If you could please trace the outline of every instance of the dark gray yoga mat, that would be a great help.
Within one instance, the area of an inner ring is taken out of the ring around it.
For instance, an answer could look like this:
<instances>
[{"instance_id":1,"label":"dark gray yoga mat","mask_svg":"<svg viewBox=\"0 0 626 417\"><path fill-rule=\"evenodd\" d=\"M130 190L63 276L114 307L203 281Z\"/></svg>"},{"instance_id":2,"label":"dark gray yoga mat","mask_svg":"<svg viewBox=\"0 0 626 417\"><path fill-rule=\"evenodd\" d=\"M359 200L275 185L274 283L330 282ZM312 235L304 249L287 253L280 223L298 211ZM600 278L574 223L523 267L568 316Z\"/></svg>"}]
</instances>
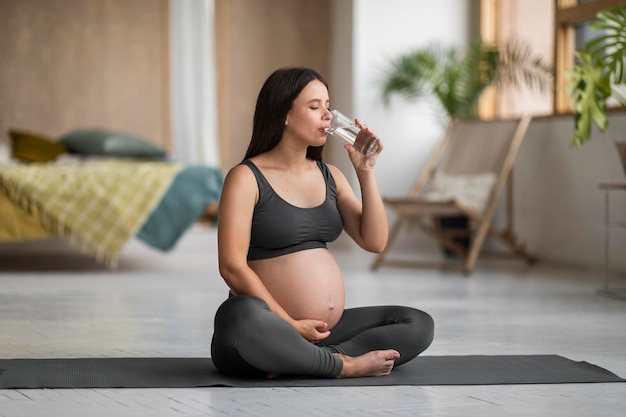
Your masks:
<instances>
[{"instance_id":1,"label":"dark gray yoga mat","mask_svg":"<svg viewBox=\"0 0 626 417\"><path fill-rule=\"evenodd\" d=\"M67 359L0 359L0 389L33 388L181 388L204 387L300 387L410 385L479 385L626 382L621 378L605 369L586 362L578 362L556 355L470 355L466 356L420 356L406 364L393 370L391 375L383 377L340 379L330 379L291 377L283 377L271 380L234 378L218 373L209 358L89 358Z\"/></svg>"}]
</instances>

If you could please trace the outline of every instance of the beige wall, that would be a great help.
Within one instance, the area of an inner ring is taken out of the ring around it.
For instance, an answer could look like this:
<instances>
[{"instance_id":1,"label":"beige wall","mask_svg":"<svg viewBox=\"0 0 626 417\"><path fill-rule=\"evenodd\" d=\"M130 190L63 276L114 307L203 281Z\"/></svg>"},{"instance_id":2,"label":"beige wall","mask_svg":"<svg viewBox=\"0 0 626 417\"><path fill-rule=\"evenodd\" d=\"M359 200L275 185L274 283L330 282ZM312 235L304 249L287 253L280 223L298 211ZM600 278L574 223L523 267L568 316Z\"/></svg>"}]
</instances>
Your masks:
<instances>
[{"instance_id":1,"label":"beige wall","mask_svg":"<svg viewBox=\"0 0 626 417\"><path fill-rule=\"evenodd\" d=\"M312 67L327 76L330 44L330 0L215 0L216 16L218 72L218 90L221 158L223 168L227 170L242 159L250 139L256 98L263 82L272 71L283 66L299 65Z\"/></svg>"},{"instance_id":2,"label":"beige wall","mask_svg":"<svg viewBox=\"0 0 626 417\"><path fill-rule=\"evenodd\" d=\"M133 133L170 149L169 81L168 62L168 0L1 0L0 5L0 131L0 140L7 140L7 128L20 128L56 137L76 127L100 127ZM217 41L220 139L222 165L226 170L242 158L249 140L256 96L265 78L277 67L292 65L312 66L328 77L330 38L330 0L215 0Z\"/></svg>"},{"instance_id":3,"label":"beige wall","mask_svg":"<svg viewBox=\"0 0 626 417\"><path fill-rule=\"evenodd\" d=\"M55 137L77 127L99 127L119 130L138 135L169 149L169 113L167 47L167 0L1 0L0 8L0 138L6 139L7 128L22 128Z\"/></svg>"},{"instance_id":4,"label":"beige wall","mask_svg":"<svg viewBox=\"0 0 626 417\"><path fill-rule=\"evenodd\" d=\"M626 257L623 252L626 245L626 229L615 227L605 229L603 225L605 212L604 192L599 189L599 183L625 183L626 179L614 142L623 137L626 130L626 114L617 112L609 114L609 125L605 133L600 133L596 128L592 129L592 139L579 150L571 145L574 122L572 116L540 118L533 121L520 148L515 167L515 192L516 230L530 252L542 261L600 269L603 265L605 231L609 232L610 248L610 264L623 274L626 273ZM610 210L611 222L626 224L626 192L615 191L610 194ZM601 279L601 274L590 274L590 278Z\"/></svg>"}]
</instances>

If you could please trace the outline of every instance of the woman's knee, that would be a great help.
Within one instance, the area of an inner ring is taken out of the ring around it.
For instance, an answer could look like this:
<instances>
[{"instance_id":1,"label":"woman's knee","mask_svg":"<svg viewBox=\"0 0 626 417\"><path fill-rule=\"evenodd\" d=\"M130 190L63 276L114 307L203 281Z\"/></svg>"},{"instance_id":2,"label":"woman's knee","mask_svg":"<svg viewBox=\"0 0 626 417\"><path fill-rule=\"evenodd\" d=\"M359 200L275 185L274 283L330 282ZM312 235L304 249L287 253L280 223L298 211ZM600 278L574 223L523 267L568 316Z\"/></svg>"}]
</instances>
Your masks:
<instances>
[{"instance_id":1,"label":"woman's knee","mask_svg":"<svg viewBox=\"0 0 626 417\"><path fill-rule=\"evenodd\" d=\"M416 309L412 309L412 321L415 327L416 332L419 336L419 342L421 350L425 350L432 343L434 336L434 321L431 315L421 310Z\"/></svg>"},{"instance_id":2,"label":"woman's knee","mask_svg":"<svg viewBox=\"0 0 626 417\"><path fill-rule=\"evenodd\" d=\"M249 323L259 317L259 311L269 311L269 307L266 302L259 298L251 296L233 296L226 300L218 309L215 316L215 327L217 328L222 325L230 327L235 326L239 323Z\"/></svg>"}]
</instances>

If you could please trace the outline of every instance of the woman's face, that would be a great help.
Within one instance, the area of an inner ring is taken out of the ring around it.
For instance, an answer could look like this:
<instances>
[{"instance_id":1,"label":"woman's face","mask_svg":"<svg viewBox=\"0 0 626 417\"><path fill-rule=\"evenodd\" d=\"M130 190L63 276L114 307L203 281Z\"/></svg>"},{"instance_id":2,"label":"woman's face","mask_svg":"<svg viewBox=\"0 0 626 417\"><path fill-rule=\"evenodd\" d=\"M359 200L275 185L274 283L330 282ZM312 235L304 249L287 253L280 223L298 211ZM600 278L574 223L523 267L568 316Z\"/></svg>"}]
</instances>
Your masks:
<instances>
[{"instance_id":1,"label":"woman's face","mask_svg":"<svg viewBox=\"0 0 626 417\"><path fill-rule=\"evenodd\" d=\"M330 126L331 115L329 109L330 103L327 88L320 80L313 80L303 89L294 101L292 108L287 115L284 136L289 136L301 141L307 146L320 146L325 143L327 136L325 129Z\"/></svg>"}]
</instances>

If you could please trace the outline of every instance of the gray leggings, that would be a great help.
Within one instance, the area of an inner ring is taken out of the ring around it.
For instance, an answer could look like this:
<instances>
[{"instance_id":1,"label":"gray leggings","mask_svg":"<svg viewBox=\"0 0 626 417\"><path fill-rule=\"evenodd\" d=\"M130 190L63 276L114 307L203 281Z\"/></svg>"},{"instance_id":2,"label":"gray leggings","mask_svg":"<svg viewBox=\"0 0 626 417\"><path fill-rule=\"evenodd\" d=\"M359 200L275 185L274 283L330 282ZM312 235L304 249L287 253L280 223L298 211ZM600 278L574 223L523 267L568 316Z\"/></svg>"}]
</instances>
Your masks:
<instances>
[{"instance_id":1,"label":"gray leggings","mask_svg":"<svg viewBox=\"0 0 626 417\"><path fill-rule=\"evenodd\" d=\"M330 336L317 344L312 344L305 339L289 324L271 311L263 300L250 296L234 296L225 301L216 312L211 352L213 363L220 372L240 376L264 376L268 373L273 373L336 378L342 370L342 361L332 353L338 353L354 357L376 350L395 349L401 354L394 366L402 365L417 356L431 344L434 332L434 324L431 316L422 311L408 307L396 306L377 306L346 309L337 325L332 330Z\"/></svg>"}]
</instances>

